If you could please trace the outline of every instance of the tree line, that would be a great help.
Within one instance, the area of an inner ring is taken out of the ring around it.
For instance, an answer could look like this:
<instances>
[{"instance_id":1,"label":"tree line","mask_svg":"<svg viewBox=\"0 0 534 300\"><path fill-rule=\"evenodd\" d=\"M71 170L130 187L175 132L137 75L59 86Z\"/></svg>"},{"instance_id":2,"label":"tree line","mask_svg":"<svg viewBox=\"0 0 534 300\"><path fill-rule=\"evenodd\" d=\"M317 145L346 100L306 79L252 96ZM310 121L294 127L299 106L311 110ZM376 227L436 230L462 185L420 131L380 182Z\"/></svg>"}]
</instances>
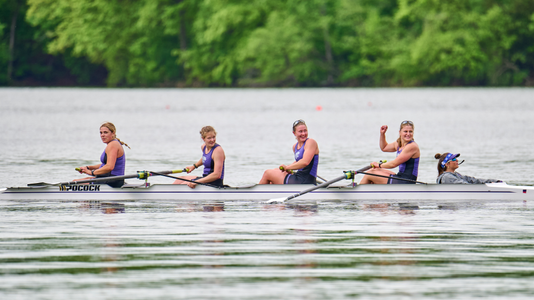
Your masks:
<instances>
[{"instance_id":1,"label":"tree line","mask_svg":"<svg viewBox=\"0 0 534 300\"><path fill-rule=\"evenodd\" d=\"M534 86L534 0L229 0L0 0L0 71L0 86L42 85L61 86L161 87L232 87L405 86Z\"/></svg>"}]
</instances>

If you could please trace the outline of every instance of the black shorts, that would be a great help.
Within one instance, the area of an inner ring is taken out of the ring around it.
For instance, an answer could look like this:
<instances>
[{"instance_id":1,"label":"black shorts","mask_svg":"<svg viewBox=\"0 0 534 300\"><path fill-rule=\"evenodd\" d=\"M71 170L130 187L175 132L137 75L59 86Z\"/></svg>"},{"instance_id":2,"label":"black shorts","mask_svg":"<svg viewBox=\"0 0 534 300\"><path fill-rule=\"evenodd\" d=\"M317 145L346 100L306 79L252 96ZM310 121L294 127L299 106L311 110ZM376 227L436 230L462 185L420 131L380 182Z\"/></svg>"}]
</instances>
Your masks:
<instances>
[{"instance_id":1,"label":"black shorts","mask_svg":"<svg viewBox=\"0 0 534 300\"><path fill-rule=\"evenodd\" d=\"M295 175L287 174L284 180L284 184L316 184L316 177L312 176L313 175L306 174L299 176L299 175L298 171Z\"/></svg>"},{"instance_id":2,"label":"black shorts","mask_svg":"<svg viewBox=\"0 0 534 300\"><path fill-rule=\"evenodd\" d=\"M387 184L415 184L417 179L417 177L412 175L406 175L402 173L399 173L395 175L390 175L390 177L388 180ZM407 179L412 181L403 180L399 180L396 178Z\"/></svg>"},{"instance_id":3,"label":"black shorts","mask_svg":"<svg viewBox=\"0 0 534 300\"><path fill-rule=\"evenodd\" d=\"M100 182L100 183L104 183L109 185L110 186L115 188L119 188L123 186L125 183L124 179L120 179L122 180L113 180ZM112 176L110 173L105 174L97 175L96 174L96 178L104 178Z\"/></svg>"}]
</instances>

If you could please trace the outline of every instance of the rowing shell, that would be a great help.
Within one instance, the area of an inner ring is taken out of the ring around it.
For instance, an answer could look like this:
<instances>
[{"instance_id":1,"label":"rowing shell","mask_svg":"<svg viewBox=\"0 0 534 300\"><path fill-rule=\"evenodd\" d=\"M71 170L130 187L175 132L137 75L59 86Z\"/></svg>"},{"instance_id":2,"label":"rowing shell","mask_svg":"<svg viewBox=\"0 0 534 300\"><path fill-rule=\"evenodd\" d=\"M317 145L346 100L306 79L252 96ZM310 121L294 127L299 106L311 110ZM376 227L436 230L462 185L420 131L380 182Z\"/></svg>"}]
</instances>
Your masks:
<instances>
[{"instance_id":1,"label":"rowing shell","mask_svg":"<svg viewBox=\"0 0 534 300\"><path fill-rule=\"evenodd\" d=\"M11 187L1 190L0 200L43 201L120 201L177 201L266 201L270 199L284 197L294 194L313 186L311 185L257 185L242 187L236 187L216 188L198 185L194 190L185 185L161 184L127 184L120 188L113 188L105 184L87 184L78 185ZM488 184L414 184L378 185L359 185L354 187L350 185L340 185L321 188L297 198L300 201L314 200L319 201L391 201L395 202L412 201L468 201L472 200L489 201L534 201L534 186L514 186L503 183L492 183Z\"/></svg>"}]
</instances>

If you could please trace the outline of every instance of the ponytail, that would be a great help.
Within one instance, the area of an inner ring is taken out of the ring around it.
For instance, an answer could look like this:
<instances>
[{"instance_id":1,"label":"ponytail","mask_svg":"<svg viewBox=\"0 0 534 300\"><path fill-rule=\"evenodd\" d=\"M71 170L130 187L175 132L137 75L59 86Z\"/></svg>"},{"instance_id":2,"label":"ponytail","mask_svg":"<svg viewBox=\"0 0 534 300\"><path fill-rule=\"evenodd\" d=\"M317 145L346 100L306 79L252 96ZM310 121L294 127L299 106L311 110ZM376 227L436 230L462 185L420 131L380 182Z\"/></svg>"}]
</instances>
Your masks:
<instances>
[{"instance_id":1,"label":"ponytail","mask_svg":"<svg viewBox=\"0 0 534 300\"><path fill-rule=\"evenodd\" d=\"M445 172L445 168L443 166L442 168L442 163L445 158L446 158L449 153L440 154L439 153L435 154L435 159L439 159L437 167L438 172L438 176Z\"/></svg>"},{"instance_id":2,"label":"ponytail","mask_svg":"<svg viewBox=\"0 0 534 300\"><path fill-rule=\"evenodd\" d=\"M116 136L116 138L120 143L120 144L125 146L129 148L130 149L131 149L129 145L122 141L118 138Z\"/></svg>"}]
</instances>

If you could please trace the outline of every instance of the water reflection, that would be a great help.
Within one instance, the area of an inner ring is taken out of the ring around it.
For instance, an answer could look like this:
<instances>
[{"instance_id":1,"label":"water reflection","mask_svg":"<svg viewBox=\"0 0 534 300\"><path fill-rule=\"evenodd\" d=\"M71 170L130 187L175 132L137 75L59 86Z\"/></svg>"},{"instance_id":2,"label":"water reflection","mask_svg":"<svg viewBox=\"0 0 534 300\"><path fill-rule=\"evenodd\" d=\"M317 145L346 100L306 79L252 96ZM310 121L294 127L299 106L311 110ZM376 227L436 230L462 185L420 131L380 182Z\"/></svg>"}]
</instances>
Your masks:
<instances>
[{"instance_id":1,"label":"water reflection","mask_svg":"<svg viewBox=\"0 0 534 300\"><path fill-rule=\"evenodd\" d=\"M101 209L102 213L107 214L111 214L124 213L126 212L125 208L125 204L121 203L102 203L101 205Z\"/></svg>"},{"instance_id":2,"label":"water reflection","mask_svg":"<svg viewBox=\"0 0 534 300\"><path fill-rule=\"evenodd\" d=\"M271 203L267 204L263 203L259 205L261 205L261 209L264 211L282 211L286 209L287 207L287 205L283 203Z\"/></svg>"},{"instance_id":3,"label":"water reflection","mask_svg":"<svg viewBox=\"0 0 534 300\"><path fill-rule=\"evenodd\" d=\"M200 245L201 252L199 252L197 258L203 269L212 270L218 270L212 272L218 272L225 267L226 262L225 258L227 245L226 236L226 225L224 217L224 205L221 203L214 203L210 204L202 204L203 212L208 212L208 214L203 214L203 224L199 224L204 231L199 234L204 237ZM219 276L208 276L201 278L202 285L209 286L217 286L224 285L226 279Z\"/></svg>"},{"instance_id":4,"label":"water reflection","mask_svg":"<svg viewBox=\"0 0 534 300\"><path fill-rule=\"evenodd\" d=\"M78 205L78 209L82 211L85 211L98 210L105 214L110 214L125 213L126 211L125 207L126 208L125 204L121 203L107 202L103 202L96 200L90 200L88 201L80 201Z\"/></svg>"},{"instance_id":5,"label":"water reflection","mask_svg":"<svg viewBox=\"0 0 534 300\"><path fill-rule=\"evenodd\" d=\"M186 212L184 213L191 212L223 212L225 209L225 203L223 202L209 203L198 202L194 201L196 202L181 202L177 204L176 203L175 211L178 212Z\"/></svg>"},{"instance_id":6,"label":"water reflection","mask_svg":"<svg viewBox=\"0 0 534 300\"><path fill-rule=\"evenodd\" d=\"M123 246L117 234L117 226L110 223L108 229L107 227L107 232L104 236L103 244L103 248L102 261L106 264L103 268L103 272L113 273L119 271L118 263L121 259L119 250Z\"/></svg>"},{"instance_id":7,"label":"water reflection","mask_svg":"<svg viewBox=\"0 0 534 300\"><path fill-rule=\"evenodd\" d=\"M85 298L103 291L120 293L126 298L173 298L177 290L184 293L177 298L206 298L229 299L244 298L271 299L276 298L301 299L398 298L425 299L434 292L437 298L473 298L490 297L497 291L526 296L534 291L529 283L533 279L534 261L531 251L534 223L531 209L520 207L475 205L471 206L441 205L430 208L410 203L370 203L365 205L300 203L289 203L278 205L219 203L173 203L125 204L88 202L77 206L70 203L61 205L28 204L15 207L0 207L1 222L11 230L0 235L0 273L6 281L0 282L0 293L14 294L31 287L45 298L65 299L77 292ZM475 287L491 281L496 287L486 290ZM51 297L60 291L66 291L65 296Z\"/></svg>"},{"instance_id":8,"label":"water reflection","mask_svg":"<svg viewBox=\"0 0 534 300\"><path fill-rule=\"evenodd\" d=\"M196 202L184 202L182 203L178 203L176 206L175 211L178 212L183 212L185 213L190 212L194 212L203 211L203 208L201 204Z\"/></svg>"},{"instance_id":9,"label":"water reflection","mask_svg":"<svg viewBox=\"0 0 534 300\"><path fill-rule=\"evenodd\" d=\"M398 203L394 204L390 203L369 203L361 205L361 209L365 211L375 211L383 213L388 213L392 212L397 213L403 215L412 215L421 208L417 204L404 203Z\"/></svg>"},{"instance_id":10,"label":"water reflection","mask_svg":"<svg viewBox=\"0 0 534 300\"><path fill-rule=\"evenodd\" d=\"M202 207L204 212L219 212L224 211L224 203L212 203L210 204L204 204Z\"/></svg>"},{"instance_id":11,"label":"water reflection","mask_svg":"<svg viewBox=\"0 0 534 300\"><path fill-rule=\"evenodd\" d=\"M296 204L287 204L286 207L294 210L295 214L294 215L298 217L303 217L310 216L315 214L319 211L317 203L300 203Z\"/></svg>"},{"instance_id":12,"label":"water reflection","mask_svg":"<svg viewBox=\"0 0 534 300\"><path fill-rule=\"evenodd\" d=\"M87 210L85 211L93 210L97 209L96 210L101 208L101 201L95 200L89 200L85 201L76 202L79 203L78 208L79 209L82 211Z\"/></svg>"}]
</instances>

